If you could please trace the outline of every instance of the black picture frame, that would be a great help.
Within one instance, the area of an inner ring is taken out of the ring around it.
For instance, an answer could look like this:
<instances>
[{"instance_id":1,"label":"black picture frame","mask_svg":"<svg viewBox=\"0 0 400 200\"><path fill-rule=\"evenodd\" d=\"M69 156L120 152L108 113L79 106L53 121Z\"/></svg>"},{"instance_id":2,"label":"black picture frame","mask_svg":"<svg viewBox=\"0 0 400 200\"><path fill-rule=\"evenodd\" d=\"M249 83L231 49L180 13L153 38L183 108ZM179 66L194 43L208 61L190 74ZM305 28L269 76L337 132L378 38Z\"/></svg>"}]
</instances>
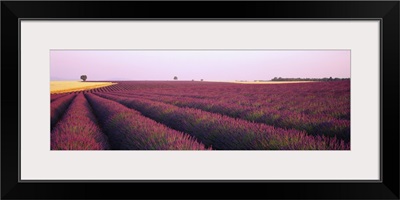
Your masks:
<instances>
[{"instance_id":1,"label":"black picture frame","mask_svg":"<svg viewBox=\"0 0 400 200\"><path fill-rule=\"evenodd\" d=\"M1 8L1 109L1 199L147 199L203 199L207 198L228 199L391 199L399 199L399 13L400 3L396 1L255 1L244 2L240 1L200 1L196 2L184 1L175 1L171 2L163 1L59 1L1 1ZM352 182L305 182L299 181L293 182L281 181L267 182L259 181L255 182L249 181L183 181L175 182L171 181L123 182L70 181L50 182L19 182L19 142L18 133L20 129L20 80L13 77L19 73L19 21L21 19L144 19L150 20L155 19L204 20L227 19L330 19L342 20L353 19L381 19L381 143L382 147L381 162L381 170L382 180L377 182L362 181ZM165 193L160 191L170 191Z\"/></svg>"}]
</instances>

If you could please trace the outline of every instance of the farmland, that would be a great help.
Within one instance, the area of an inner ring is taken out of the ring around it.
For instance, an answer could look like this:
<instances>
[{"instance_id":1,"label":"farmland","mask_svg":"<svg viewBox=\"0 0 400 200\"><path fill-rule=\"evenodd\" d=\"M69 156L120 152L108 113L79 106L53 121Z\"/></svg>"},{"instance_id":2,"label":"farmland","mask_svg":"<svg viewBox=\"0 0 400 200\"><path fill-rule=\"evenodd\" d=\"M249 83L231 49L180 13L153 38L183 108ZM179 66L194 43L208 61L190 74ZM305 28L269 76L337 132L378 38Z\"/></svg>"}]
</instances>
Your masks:
<instances>
[{"instance_id":1,"label":"farmland","mask_svg":"<svg viewBox=\"0 0 400 200\"><path fill-rule=\"evenodd\" d=\"M268 84L242 84L222 82L182 81L116 81L115 84L99 87L68 91L58 94L51 94L51 150L58 150L350 150L350 80L342 80L341 81Z\"/></svg>"},{"instance_id":2,"label":"farmland","mask_svg":"<svg viewBox=\"0 0 400 200\"><path fill-rule=\"evenodd\" d=\"M72 81L51 81L50 84L50 90L51 94L65 93L77 91L81 91L91 89L108 86L115 84L116 83L108 82L92 82Z\"/></svg>"}]
</instances>

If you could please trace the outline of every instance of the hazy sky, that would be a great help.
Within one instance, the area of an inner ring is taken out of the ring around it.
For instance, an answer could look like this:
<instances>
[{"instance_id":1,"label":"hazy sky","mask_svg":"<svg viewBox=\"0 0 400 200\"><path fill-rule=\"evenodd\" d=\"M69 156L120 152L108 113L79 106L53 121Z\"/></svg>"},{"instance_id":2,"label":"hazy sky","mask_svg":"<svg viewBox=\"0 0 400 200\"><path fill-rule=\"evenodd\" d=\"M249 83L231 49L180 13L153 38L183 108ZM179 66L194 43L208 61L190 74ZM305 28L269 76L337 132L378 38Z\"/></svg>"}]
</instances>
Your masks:
<instances>
[{"instance_id":1,"label":"hazy sky","mask_svg":"<svg viewBox=\"0 0 400 200\"><path fill-rule=\"evenodd\" d=\"M318 78L329 77L350 78L350 51L343 50L331 51L286 51L288 50L276 51L261 50L255 51L243 51L239 50L231 51L200 51L196 50L168 51L154 50L142 51L92 50L52 50L50 53L50 66L51 80L79 80L81 75L87 75L88 81L93 80L173 80L173 76L177 76L179 80L197 80L201 79L208 80L269 80L275 77L294 78Z\"/></svg>"}]
</instances>

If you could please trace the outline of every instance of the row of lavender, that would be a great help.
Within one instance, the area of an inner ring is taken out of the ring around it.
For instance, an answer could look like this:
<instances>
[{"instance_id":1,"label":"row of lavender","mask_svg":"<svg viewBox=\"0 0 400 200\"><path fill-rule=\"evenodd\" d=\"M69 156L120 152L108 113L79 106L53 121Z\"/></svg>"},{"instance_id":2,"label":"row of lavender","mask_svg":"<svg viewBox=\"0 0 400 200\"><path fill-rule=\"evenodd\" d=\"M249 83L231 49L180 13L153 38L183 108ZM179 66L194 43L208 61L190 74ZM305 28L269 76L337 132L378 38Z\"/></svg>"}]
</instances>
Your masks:
<instances>
[{"instance_id":1,"label":"row of lavender","mask_svg":"<svg viewBox=\"0 0 400 200\"><path fill-rule=\"evenodd\" d=\"M51 123L53 132L72 132L66 128L72 126L84 130L81 126L94 125L108 137L107 142L97 149L213 149L350 149L350 121L349 82L344 81L329 83L288 84L280 85L255 85L251 87L241 84L194 82L138 82L132 81L102 88L97 88L89 91L55 95L51 95L52 114ZM80 103L86 108L87 115L92 123L81 119L82 123L67 122L73 118L84 113L74 112L71 116L66 114L76 106L74 102L82 95L85 103ZM113 116L125 112L134 114L127 115L115 125L111 125L107 117L113 118ZM56 145L51 149L79 149L79 147ZM335 114L325 113L337 105L339 111ZM58 135L69 136L57 133L52 135L52 143L57 144L53 140ZM57 128L60 124L67 124L62 131ZM92 94L94 93L111 100L104 99ZM319 111L310 112L318 108L314 106L319 104ZM89 104L81 93L85 94L90 103ZM135 122L144 126L135 125L131 127ZM161 140L156 134L162 134ZM69 141L64 138L58 141ZM136 132L143 133L137 136ZM92 147L85 149L96 149ZM152 129L148 127L158 127Z\"/></svg>"},{"instance_id":2,"label":"row of lavender","mask_svg":"<svg viewBox=\"0 0 400 200\"><path fill-rule=\"evenodd\" d=\"M72 101L69 107L64 112L63 116L57 123L51 132L51 150L101 150L110 149L107 136L103 133L97 124L97 121L91 110L91 109L83 94L78 94Z\"/></svg>"},{"instance_id":3,"label":"row of lavender","mask_svg":"<svg viewBox=\"0 0 400 200\"><path fill-rule=\"evenodd\" d=\"M88 102L83 94L70 94L51 103L52 110L51 115L52 119L51 146L51 150L105 150L109 149L142 150L210 150L212 148L207 148L192 137L184 133L176 131L143 116L138 112L115 102L98 97L92 94L86 95Z\"/></svg>"},{"instance_id":4,"label":"row of lavender","mask_svg":"<svg viewBox=\"0 0 400 200\"><path fill-rule=\"evenodd\" d=\"M169 96L176 96L218 100L222 102L247 106L260 107L264 106L273 107L279 110L287 110L301 112L310 115L326 115L341 119L350 119L349 111L350 107L350 81L317 82L307 83L285 84L262 84L258 85L238 84L223 83L201 82L177 82L169 81L163 82L159 81L155 82L147 81L122 81L115 85L101 88L92 89L84 92L119 92L123 93L136 92Z\"/></svg>"},{"instance_id":5,"label":"row of lavender","mask_svg":"<svg viewBox=\"0 0 400 200\"><path fill-rule=\"evenodd\" d=\"M323 136L310 136L305 132L292 129L283 129L263 124L250 122L245 120L237 119L222 115L191 108L183 108L168 104L142 98L126 97L102 93L96 93L100 96L120 103L128 107L139 111L145 116L174 129L187 133L196 138L207 146L219 150L317 150L346 150L350 149L349 143L347 143L342 140L338 140L334 137L331 138Z\"/></svg>"},{"instance_id":6,"label":"row of lavender","mask_svg":"<svg viewBox=\"0 0 400 200\"><path fill-rule=\"evenodd\" d=\"M221 83L201 82L170 82L134 81L123 81L111 86L93 89L85 92L107 92L130 93L155 94L174 97L187 97L201 99L212 99L216 101L239 106L247 106L257 108L268 107L277 111L289 111L320 118L324 118L329 117L337 119L350 120L350 81L317 82L307 83L283 84L264 84L256 85Z\"/></svg>"},{"instance_id":7,"label":"row of lavender","mask_svg":"<svg viewBox=\"0 0 400 200\"><path fill-rule=\"evenodd\" d=\"M311 135L323 135L332 137L334 136L346 141L350 141L350 120L349 81L339 81L334 84L328 83L289 84L268 86L262 85L259 87L249 87L250 94L260 94L258 95L252 95L253 101L244 97L249 91L241 93L235 89L226 90L230 86L225 86L208 87L214 89L214 91L198 94L198 90L181 88L173 90L166 89L136 90L129 90L109 93L126 97L142 97L147 99L160 101L182 107L196 108L210 112L218 113L232 117L284 128L292 128L305 131ZM224 88L226 92L218 93L219 88ZM255 88L263 91L267 94L263 94L253 88ZM283 89L285 92L281 94L278 89ZM283 109L282 103L287 104ZM251 101L253 103L242 103ZM296 107L301 107L301 109L296 109ZM202 90L199 86L197 89Z\"/></svg>"},{"instance_id":8,"label":"row of lavender","mask_svg":"<svg viewBox=\"0 0 400 200\"><path fill-rule=\"evenodd\" d=\"M301 130L305 131L311 135L321 135L343 139L346 141L350 141L350 121L348 120L337 119L327 116L314 116L287 110L278 110L271 107L255 107L232 104L211 99L199 99L187 97L175 97L159 95L132 93L111 93L123 97L138 97L156 101L159 101L181 107L185 107L194 108L214 113L216 113L253 122L262 123L277 127Z\"/></svg>"},{"instance_id":9,"label":"row of lavender","mask_svg":"<svg viewBox=\"0 0 400 200\"><path fill-rule=\"evenodd\" d=\"M336 82L320 82L308 83L286 84L280 84L250 85L242 84L220 85L216 85L212 87L190 87L175 89L157 89L147 90L146 92L151 94L168 95L172 96L189 97L201 99L212 99L216 101L222 102L235 105L254 107L270 107L276 110L284 110L302 113L309 115L333 117L333 118L350 120L349 112L350 108L350 81L338 81Z\"/></svg>"},{"instance_id":10,"label":"row of lavender","mask_svg":"<svg viewBox=\"0 0 400 200\"><path fill-rule=\"evenodd\" d=\"M192 137L184 133L176 131L154 121L143 116L138 112L128 108L118 103L96 96L92 94L88 94L87 97L94 109L94 113L98 116L104 130L109 137L111 146L121 149L150 150L203 150L207 149L204 145L198 142Z\"/></svg>"},{"instance_id":11,"label":"row of lavender","mask_svg":"<svg viewBox=\"0 0 400 200\"><path fill-rule=\"evenodd\" d=\"M217 101L236 105L254 107L271 107L277 110L285 110L304 113L308 115L327 116L339 119L343 119L350 120L349 112L350 108L350 81L336 81L334 82L318 82L308 83L286 84L263 84L257 85L237 84L213 83L210 87L210 83L206 84L201 83L195 84L189 82L183 83L176 83L175 86L170 83L169 87L149 87L145 90L138 88L139 83L132 82L130 85L125 83L125 90L120 93L140 92L147 94L155 94L174 97L188 97L200 99L211 99Z\"/></svg>"},{"instance_id":12,"label":"row of lavender","mask_svg":"<svg viewBox=\"0 0 400 200\"><path fill-rule=\"evenodd\" d=\"M51 103L52 102L62 97L68 95L64 93L60 93L62 94L51 94L51 98L50 96Z\"/></svg>"},{"instance_id":13,"label":"row of lavender","mask_svg":"<svg viewBox=\"0 0 400 200\"><path fill-rule=\"evenodd\" d=\"M130 91L134 90L137 91L165 90L172 90L190 88L194 89L200 87L202 88L207 87L213 87L217 85L232 85L228 83L201 82L179 81L109 81L105 80L103 81L118 83L113 85L81 91L69 92L68 94L91 93L105 92Z\"/></svg>"}]
</instances>

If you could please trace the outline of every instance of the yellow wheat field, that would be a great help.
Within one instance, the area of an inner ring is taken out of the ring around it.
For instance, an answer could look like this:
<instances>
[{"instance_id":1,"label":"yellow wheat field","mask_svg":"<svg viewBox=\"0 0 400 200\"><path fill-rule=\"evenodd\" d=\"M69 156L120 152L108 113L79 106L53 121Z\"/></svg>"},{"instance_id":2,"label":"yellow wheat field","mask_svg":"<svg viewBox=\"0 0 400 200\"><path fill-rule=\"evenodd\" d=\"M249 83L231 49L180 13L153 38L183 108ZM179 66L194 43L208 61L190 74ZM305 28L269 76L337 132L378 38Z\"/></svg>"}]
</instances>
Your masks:
<instances>
[{"instance_id":1,"label":"yellow wheat field","mask_svg":"<svg viewBox=\"0 0 400 200\"><path fill-rule=\"evenodd\" d=\"M118 83L106 82L91 82L73 81L51 81L50 84L50 92L51 94L62 93L70 92L79 91L97 88L116 84Z\"/></svg>"}]
</instances>

